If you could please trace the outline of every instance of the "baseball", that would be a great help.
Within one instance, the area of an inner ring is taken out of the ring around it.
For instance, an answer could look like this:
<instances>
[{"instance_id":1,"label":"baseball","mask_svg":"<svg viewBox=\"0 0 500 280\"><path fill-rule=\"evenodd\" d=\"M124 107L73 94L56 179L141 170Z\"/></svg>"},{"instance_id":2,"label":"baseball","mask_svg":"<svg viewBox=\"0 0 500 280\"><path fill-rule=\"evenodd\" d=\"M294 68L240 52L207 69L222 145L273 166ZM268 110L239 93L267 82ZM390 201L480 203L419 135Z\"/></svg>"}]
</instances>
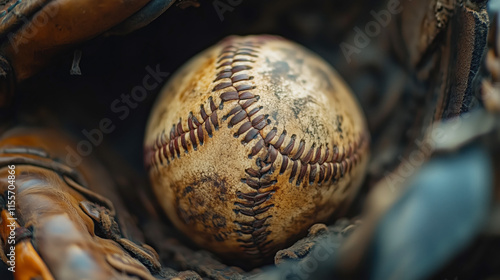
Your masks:
<instances>
[{"instance_id":1,"label":"baseball","mask_svg":"<svg viewBox=\"0 0 500 280\"><path fill-rule=\"evenodd\" d=\"M194 57L177 72L163 89L150 116L145 138L145 161L156 197L174 225L197 244L227 259L252 264L259 264L272 258L276 252L304 236L310 226L341 213L353 198L363 179L369 152L369 137L364 116L350 89L334 70L319 57L300 45L276 36L256 36L238 37L229 37Z\"/></svg>"}]
</instances>

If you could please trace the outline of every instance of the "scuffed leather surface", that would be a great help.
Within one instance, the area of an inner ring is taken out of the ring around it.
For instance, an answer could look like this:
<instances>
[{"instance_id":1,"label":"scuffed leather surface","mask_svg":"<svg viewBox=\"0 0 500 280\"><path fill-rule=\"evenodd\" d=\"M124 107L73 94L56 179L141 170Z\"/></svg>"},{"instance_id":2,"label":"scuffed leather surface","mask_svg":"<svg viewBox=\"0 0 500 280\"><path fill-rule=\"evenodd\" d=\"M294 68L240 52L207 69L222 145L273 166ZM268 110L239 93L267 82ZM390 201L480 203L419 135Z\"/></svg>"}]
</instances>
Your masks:
<instances>
[{"instance_id":1,"label":"scuffed leather surface","mask_svg":"<svg viewBox=\"0 0 500 280\"><path fill-rule=\"evenodd\" d=\"M117 194L116 184L100 163L91 157L86 157L79 166L73 169L65 164L65 148L77 145L64 135L55 131L29 128L31 129L16 129L6 132L0 140L0 192L4 192L8 185L6 163L16 163L16 214L21 225L32 232L32 243L56 279L131 279L135 276L141 279L154 279L150 271L158 272L160 268L156 253L151 247L141 245L141 236L128 235L134 226ZM120 218L115 216L115 212L120 213Z\"/></svg>"}]
</instances>

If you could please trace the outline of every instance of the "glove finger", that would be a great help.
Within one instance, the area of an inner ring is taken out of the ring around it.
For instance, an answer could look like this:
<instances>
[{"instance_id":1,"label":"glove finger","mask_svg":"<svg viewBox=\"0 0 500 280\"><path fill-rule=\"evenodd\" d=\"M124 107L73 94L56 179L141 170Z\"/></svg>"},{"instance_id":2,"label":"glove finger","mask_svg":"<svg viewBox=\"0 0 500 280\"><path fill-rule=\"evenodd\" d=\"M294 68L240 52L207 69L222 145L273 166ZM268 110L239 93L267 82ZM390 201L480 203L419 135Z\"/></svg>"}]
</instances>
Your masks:
<instances>
[{"instance_id":1,"label":"glove finger","mask_svg":"<svg viewBox=\"0 0 500 280\"><path fill-rule=\"evenodd\" d=\"M147 4L149 0L126 1L116 0L101 1L97 0L82 0L78 1L60 0L32 0L20 1L10 0L0 13L2 24L0 31L1 44L0 49L6 60L10 62L16 81L21 81L31 76L38 71L45 65L54 59L57 54L72 45L83 42L103 33L131 16Z\"/></svg>"},{"instance_id":2,"label":"glove finger","mask_svg":"<svg viewBox=\"0 0 500 280\"><path fill-rule=\"evenodd\" d=\"M9 265L9 271L13 272L16 279L40 279L53 280L52 275L45 264L36 251L30 241L32 235L27 235L23 238L20 238L20 232L24 230L10 214L8 210L3 209L0 214L1 218L0 227L0 235L5 245L4 251L6 259L3 261Z\"/></svg>"},{"instance_id":3,"label":"glove finger","mask_svg":"<svg viewBox=\"0 0 500 280\"><path fill-rule=\"evenodd\" d=\"M96 172L101 166L94 162L90 167L87 160L75 169L64 163L65 155L63 149L77 145L69 141L58 132L30 130L7 132L0 141L0 188L2 192L7 190L8 182L7 163L15 165L16 187L15 198L16 208L12 213L20 219L21 228L31 232L34 247L56 279L131 279L136 276L142 279L155 279L151 273L160 271L160 265L156 254L152 253L152 249L144 247L130 240L123 233L115 215L115 207L110 200L97 193L91 188L86 188L87 184L99 188L108 188L113 191L112 180L106 172ZM47 151L42 153L40 149ZM125 210L120 208L120 212Z\"/></svg>"}]
</instances>

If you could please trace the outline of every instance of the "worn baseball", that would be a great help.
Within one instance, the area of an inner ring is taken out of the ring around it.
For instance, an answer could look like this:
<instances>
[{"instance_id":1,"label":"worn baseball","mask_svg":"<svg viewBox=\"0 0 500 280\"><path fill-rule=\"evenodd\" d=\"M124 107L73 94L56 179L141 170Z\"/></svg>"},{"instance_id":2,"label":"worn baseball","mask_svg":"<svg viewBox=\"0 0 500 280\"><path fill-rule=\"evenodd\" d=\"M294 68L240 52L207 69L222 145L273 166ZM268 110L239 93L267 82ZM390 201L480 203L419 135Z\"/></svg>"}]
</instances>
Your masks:
<instances>
[{"instance_id":1,"label":"worn baseball","mask_svg":"<svg viewBox=\"0 0 500 280\"><path fill-rule=\"evenodd\" d=\"M151 114L146 133L145 146L145 160L156 196L174 225L197 244L227 259L243 261L247 264L257 264L272 258L274 253L304 236L311 225L326 220L343 209L352 200L363 178L367 161L369 136L361 109L347 85L326 62L302 46L276 36L257 36L237 37L233 36L200 53L181 68L164 88Z\"/></svg>"}]
</instances>

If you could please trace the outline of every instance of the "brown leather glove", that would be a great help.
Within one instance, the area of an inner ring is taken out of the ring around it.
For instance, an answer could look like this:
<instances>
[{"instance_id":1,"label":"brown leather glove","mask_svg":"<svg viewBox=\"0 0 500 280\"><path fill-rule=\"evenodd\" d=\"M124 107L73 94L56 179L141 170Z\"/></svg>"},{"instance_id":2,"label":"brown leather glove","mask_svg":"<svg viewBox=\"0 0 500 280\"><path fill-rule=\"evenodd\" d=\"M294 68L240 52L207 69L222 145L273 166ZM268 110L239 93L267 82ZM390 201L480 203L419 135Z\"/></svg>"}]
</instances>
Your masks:
<instances>
[{"instance_id":1,"label":"brown leather glove","mask_svg":"<svg viewBox=\"0 0 500 280\"><path fill-rule=\"evenodd\" d=\"M117 182L109 174L109 170L92 156L85 157L75 169L65 163L67 158L66 147L75 147L76 143L57 131L47 129L17 128L4 133L0 140L0 227L1 245L0 256L16 279L65 279L152 279L161 275L161 269L157 253L150 247L142 243L142 236L118 196Z\"/></svg>"},{"instance_id":2,"label":"brown leather glove","mask_svg":"<svg viewBox=\"0 0 500 280\"><path fill-rule=\"evenodd\" d=\"M112 0L4 0L0 2L0 108L5 106L14 92L14 84L28 78L40 70L45 65L54 60L55 56L75 45L109 31L116 34L121 34L132 31L145 25L157 17L172 4L175 0L136 0L132 1Z\"/></svg>"}]
</instances>

